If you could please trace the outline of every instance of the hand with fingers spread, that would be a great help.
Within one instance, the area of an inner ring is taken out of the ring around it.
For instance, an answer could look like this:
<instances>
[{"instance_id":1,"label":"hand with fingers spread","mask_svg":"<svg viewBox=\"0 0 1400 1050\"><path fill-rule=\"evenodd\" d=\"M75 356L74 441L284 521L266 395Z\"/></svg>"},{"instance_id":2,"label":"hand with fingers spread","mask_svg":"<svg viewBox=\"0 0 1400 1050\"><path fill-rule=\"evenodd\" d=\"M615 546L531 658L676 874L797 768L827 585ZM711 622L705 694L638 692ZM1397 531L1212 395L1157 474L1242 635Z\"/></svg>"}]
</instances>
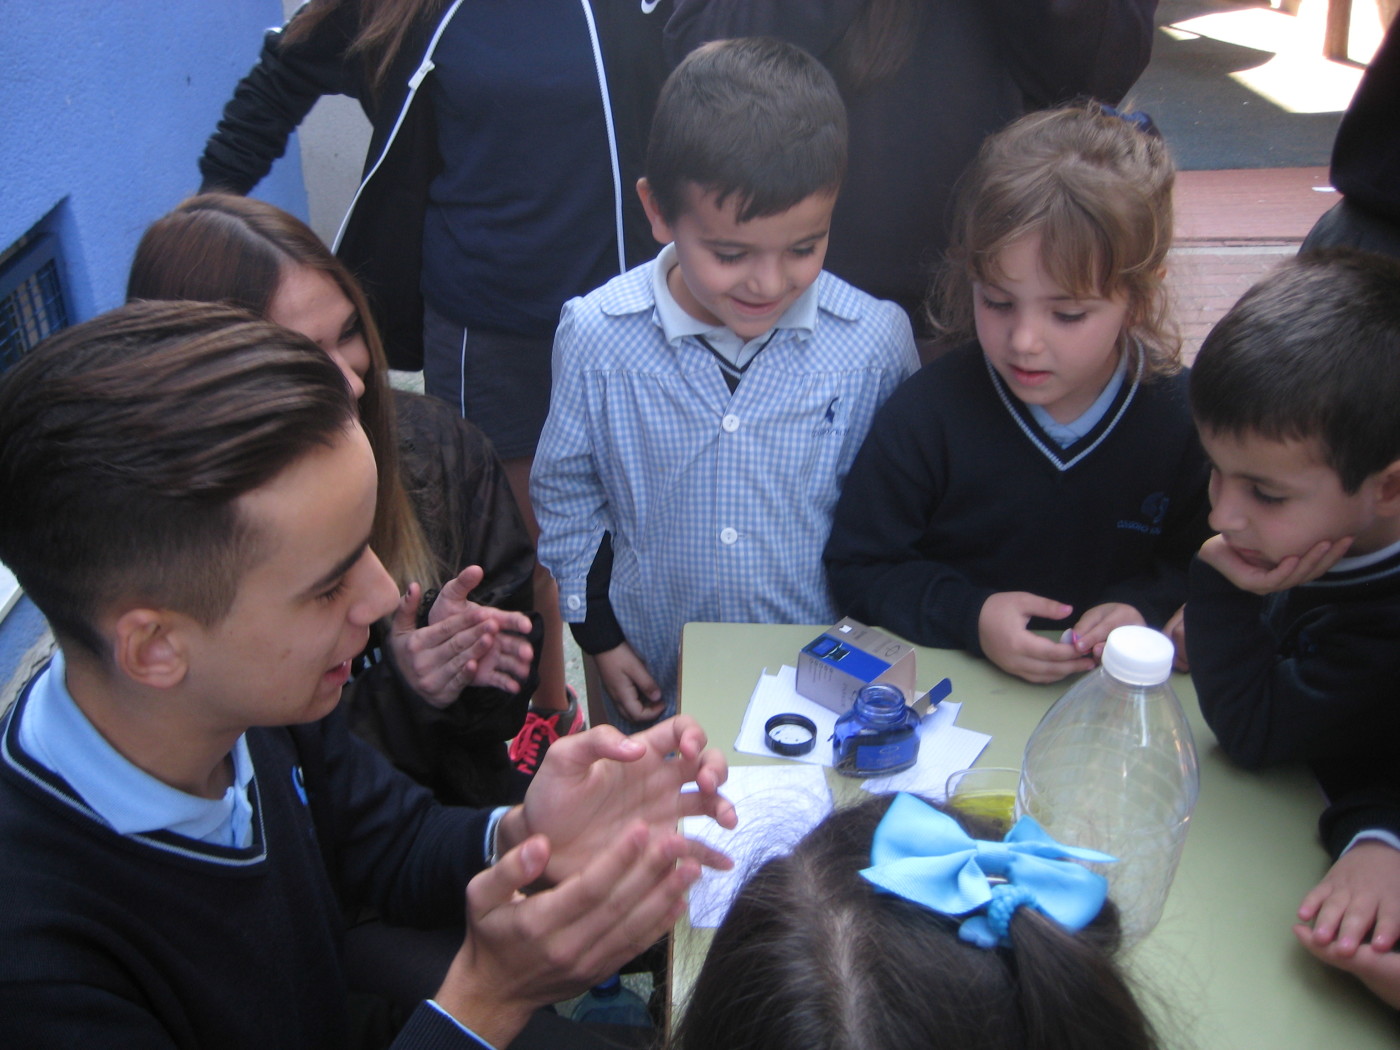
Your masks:
<instances>
[{"instance_id":1,"label":"hand with fingers spread","mask_svg":"<svg viewBox=\"0 0 1400 1050\"><path fill-rule=\"evenodd\" d=\"M1141 613L1134 607L1125 603L1111 602L1092 607L1083 614L1072 630L1073 639L1071 643L1080 655L1092 657L1096 661L1100 659L1109 633L1117 627L1128 625L1146 626L1146 622Z\"/></svg>"},{"instance_id":2,"label":"hand with fingers spread","mask_svg":"<svg viewBox=\"0 0 1400 1050\"><path fill-rule=\"evenodd\" d=\"M1092 669L1095 660L1084 655L1069 642L1056 642L1030 631L1027 625L1032 618L1064 619L1073 612L1072 606L1025 592L997 592L985 600L979 615L979 639L984 655L996 665L1009 673L1035 683L1055 682L1071 674Z\"/></svg>"},{"instance_id":3,"label":"hand with fingers spread","mask_svg":"<svg viewBox=\"0 0 1400 1050\"><path fill-rule=\"evenodd\" d=\"M614 648L598 654L594 657L603 686L623 715L634 722L654 721L664 713L665 709L661 691L645 664L628 643L624 642Z\"/></svg>"},{"instance_id":4,"label":"hand with fingers spread","mask_svg":"<svg viewBox=\"0 0 1400 1050\"><path fill-rule=\"evenodd\" d=\"M1328 960L1351 957L1361 951L1391 952L1400 940L1400 851L1383 841L1363 840L1343 853L1320 883L1304 897L1297 913L1309 936L1298 935L1310 949L1328 948Z\"/></svg>"},{"instance_id":5,"label":"hand with fingers spread","mask_svg":"<svg viewBox=\"0 0 1400 1050\"><path fill-rule=\"evenodd\" d=\"M562 738L551 746L522 803L503 816L498 829L498 845L504 850L534 834L546 834L552 847L545 880L557 883L583 869L593 858L610 849L624 829L640 819L657 835L673 833L681 816L708 815L728 829L736 825L735 809L717 790L728 774L724 757L717 749L707 748L705 734L694 720L682 714L629 737L608 725ZM731 868L729 858L697 842L686 840L686 853L705 866ZM697 791L682 792L680 788L693 781L699 786Z\"/></svg>"},{"instance_id":6,"label":"hand with fingers spread","mask_svg":"<svg viewBox=\"0 0 1400 1050\"><path fill-rule=\"evenodd\" d=\"M469 599L470 592L481 583L483 569L471 565L442 587L430 610L426 628L416 626L422 588L412 583L394 615L389 632L389 645L398 671L414 691L438 708L452 703L466 687L490 687L514 693L520 690L520 681L529 674L534 649L525 638L532 626L528 616L476 604Z\"/></svg>"},{"instance_id":7,"label":"hand with fingers spread","mask_svg":"<svg viewBox=\"0 0 1400 1050\"><path fill-rule=\"evenodd\" d=\"M1344 537L1334 540L1321 540L1301 555L1290 555L1272 566L1259 565L1241 555L1219 534L1205 541L1198 554L1201 560L1214 568L1237 588L1258 595L1265 595L1290 589L1318 578L1332 568L1346 553L1352 543L1352 537Z\"/></svg>"},{"instance_id":8,"label":"hand with fingers spread","mask_svg":"<svg viewBox=\"0 0 1400 1050\"><path fill-rule=\"evenodd\" d=\"M494 1046L505 1046L524 1026L532 1010L577 995L650 946L672 926L685 907L685 891L700 875L700 864L687 854L686 840L674 831L653 831L640 819L621 826L606 847L553 887L525 897L523 890L543 877L554 852L546 835L532 835L471 881L467 888L468 928L466 938L435 998L437 1004Z\"/></svg>"}]
</instances>

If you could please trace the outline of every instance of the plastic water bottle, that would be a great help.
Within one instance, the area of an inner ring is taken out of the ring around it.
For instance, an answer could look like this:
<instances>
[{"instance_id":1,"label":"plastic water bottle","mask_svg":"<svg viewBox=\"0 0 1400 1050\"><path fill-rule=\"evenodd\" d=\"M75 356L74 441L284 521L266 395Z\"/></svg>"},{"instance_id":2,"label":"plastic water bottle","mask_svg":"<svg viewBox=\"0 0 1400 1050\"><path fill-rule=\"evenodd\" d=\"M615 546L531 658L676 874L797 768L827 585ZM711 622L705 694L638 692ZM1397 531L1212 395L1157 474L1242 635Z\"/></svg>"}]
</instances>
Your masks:
<instances>
[{"instance_id":1,"label":"plastic water bottle","mask_svg":"<svg viewBox=\"0 0 1400 1050\"><path fill-rule=\"evenodd\" d=\"M1123 626L1109 633L1099 668L1080 679L1049 709L1026 744L1017 804L1060 842L1100 850L1119 858L1117 864L1091 865L1108 877L1110 896L1119 907L1125 945L1133 945L1153 929L1160 917L1180 856L1199 791L1199 772L1193 735L1169 681L1174 647L1164 634L1145 627Z\"/></svg>"},{"instance_id":2,"label":"plastic water bottle","mask_svg":"<svg viewBox=\"0 0 1400 1050\"><path fill-rule=\"evenodd\" d=\"M623 986L619 975L615 974L589 991L574 1008L572 1016L575 1021L651 1028L653 1024L647 1005L640 996Z\"/></svg>"}]
</instances>

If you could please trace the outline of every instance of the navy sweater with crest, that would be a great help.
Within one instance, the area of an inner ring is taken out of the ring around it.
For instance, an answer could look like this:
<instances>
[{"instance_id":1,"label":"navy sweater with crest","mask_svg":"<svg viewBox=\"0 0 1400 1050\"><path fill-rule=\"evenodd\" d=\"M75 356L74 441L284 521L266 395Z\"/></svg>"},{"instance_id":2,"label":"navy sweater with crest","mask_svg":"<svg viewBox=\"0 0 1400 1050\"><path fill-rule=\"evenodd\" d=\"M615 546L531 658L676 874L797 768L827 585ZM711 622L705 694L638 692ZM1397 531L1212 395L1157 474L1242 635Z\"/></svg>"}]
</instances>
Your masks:
<instances>
[{"instance_id":1,"label":"navy sweater with crest","mask_svg":"<svg viewBox=\"0 0 1400 1050\"><path fill-rule=\"evenodd\" d=\"M1063 450L1040 429L1026 406L1013 396L974 342L952 351L919 370L882 406L844 484L824 558L833 594L842 612L923 645L965 649L980 655L977 620L984 601L998 591L1025 591L1073 605L1073 617L1059 624L1032 620L1030 627L1068 626L1089 607L1108 602L1130 603L1154 626L1161 626L1185 600L1187 566L1208 534L1207 467L1189 412L1185 373L1142 381L1139 354L1133 351L1121 390L1093 431Z\"/></svg>"}]
</instances>

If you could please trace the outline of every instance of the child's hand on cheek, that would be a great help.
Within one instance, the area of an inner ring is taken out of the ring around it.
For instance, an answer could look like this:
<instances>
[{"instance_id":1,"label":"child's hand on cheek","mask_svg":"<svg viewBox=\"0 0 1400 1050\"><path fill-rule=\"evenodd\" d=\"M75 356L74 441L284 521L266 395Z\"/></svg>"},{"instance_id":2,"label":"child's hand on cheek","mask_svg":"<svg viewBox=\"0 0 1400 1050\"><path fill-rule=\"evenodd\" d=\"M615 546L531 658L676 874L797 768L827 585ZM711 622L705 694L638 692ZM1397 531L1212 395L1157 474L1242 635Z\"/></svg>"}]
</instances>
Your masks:
<instances>
[{"instance_id":1,"label":"child's hand on cheek","mask_svg":"<svg viewBox=\"0 0 1400 1050\"><path fill-rule=\"evenodd\" d=\"M1145 626L1145 620L1137 609L1125 603L1110 602L1094 606L1085 612L1073 629L1071 643L1080 655L1091 656L1096 661L1100 659L1108 634L1119 626L1132 625Z\"/></svg>"},{"instance_id":2,"label":"child's hand on cheek","mask_svg":"<svg viewBox=\"0 0 1400 1050\"><path fill-rule=\"evenodd\" d=\"M624 642L618 646L596 655L595 659L602 684L621 712L633 722L647 722L656 720L665 710L660 689L644 663L628 643Z\"/></svg>"},{"instance_id":3,"label":"child's hand on cheek","mask_svg":"<svg viewBox=\"0 0 1400 1050\"><path fill-rule=\"evenodd\" d=\"M1209 539L1202 545L1199 555L1205 563L1212 566L1238 588L1259 595L1276 593L1314 580L1330 569L1350 548L1353 537L1320 541L1302 555L1289 555L1271 568L1259 567L1243 559L1225 540L1223 536L1218 535Z\"/></svg>"},{"instance_id":4,"label":"child's hand on cheek","mask_svg":"<svg viewBox=\"0 0 1400 1050\"><path fill-rule=\"evenodd\" d=\"M998 592L984 602L979 615L979 639L984 655L1001 669L1033 683L1053 683L1071 674L1093 668L1094 660L1078 652L1072 644L1056 642L1028 630L1027 625L1031 618L1063 619L1072 613L1072 606L1025 592Z\"/></svg>"}]
</instances>

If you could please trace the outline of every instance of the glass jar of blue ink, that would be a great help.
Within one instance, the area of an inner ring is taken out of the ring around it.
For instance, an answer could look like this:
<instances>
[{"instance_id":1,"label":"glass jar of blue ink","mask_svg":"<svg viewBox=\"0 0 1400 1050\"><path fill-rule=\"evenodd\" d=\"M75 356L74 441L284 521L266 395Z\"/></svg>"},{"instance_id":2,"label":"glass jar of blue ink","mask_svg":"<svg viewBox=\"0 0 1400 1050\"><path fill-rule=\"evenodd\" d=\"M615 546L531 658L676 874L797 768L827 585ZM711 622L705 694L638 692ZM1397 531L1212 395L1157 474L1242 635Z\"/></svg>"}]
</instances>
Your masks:
<instances>
[{"instance_id":1,"label":"glass jar of blue ink","mask_svg":"<svg viewBox=\"0 0 1400 1050\"><path fill-rule=\"evenodd\" d=\"M919 717L907 704L901 690L890 685L874 684L861 689L851 707L837 719L833 736L833 767L840 774L853 777L867 777L892 774L909 768L916 763L919 747Z\"/></svg>"}]
</instances>

